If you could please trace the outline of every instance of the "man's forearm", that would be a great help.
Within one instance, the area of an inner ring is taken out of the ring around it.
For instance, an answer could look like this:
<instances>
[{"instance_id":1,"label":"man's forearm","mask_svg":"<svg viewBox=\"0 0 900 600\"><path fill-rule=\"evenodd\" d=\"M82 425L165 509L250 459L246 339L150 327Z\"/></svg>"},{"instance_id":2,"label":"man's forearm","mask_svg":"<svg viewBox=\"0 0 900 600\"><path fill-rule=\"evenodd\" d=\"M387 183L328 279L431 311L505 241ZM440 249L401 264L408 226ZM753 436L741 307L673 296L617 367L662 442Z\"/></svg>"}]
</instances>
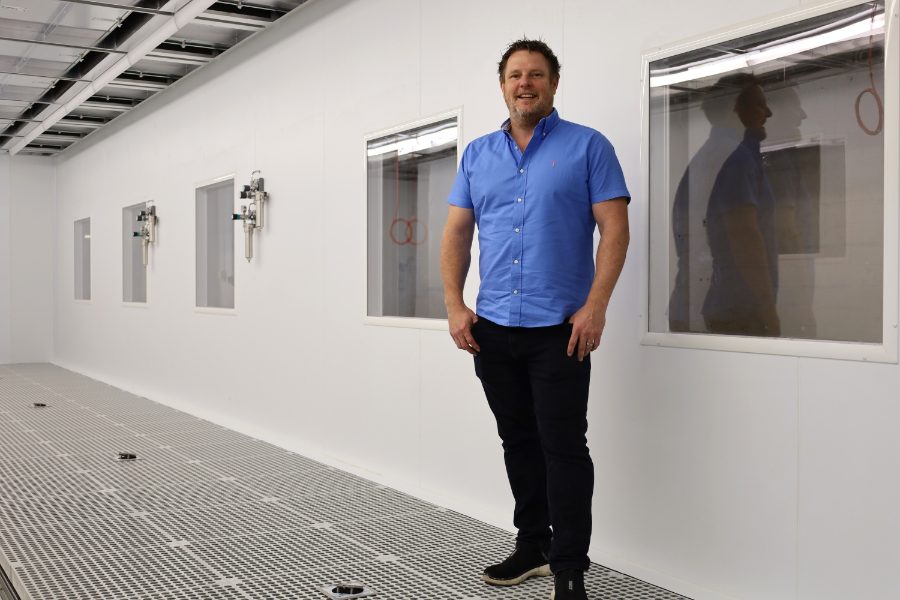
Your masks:
<instances>
[{"instance_id":1,"label":"man's forearm","mask_svg":"<svg viewBox=\"0 0 900 600\"><path fill-rule=\"evenodd\" d=\"M441 254L441 271L444 288L444 300L448 311L464 304L463 291L471 260L471 237L450 232L446 232L442 243Z\"/></svg>"},{"instance_id":2,"label":"man's forearm","mask_svg":"<svg viewBox=\"0 0 900 600\"><path fill-rule=\"evenodd\" d=\"M629 234L627 229L623 232L607 232L600 240L600 244L597 249L597 266L587 303L596 310L601 310L605 311L625 264L625 257L628 251Z\"/></svg>"},{"instance_id":3,"label":"man's forearm","mask_svg":"<svg viewBox=\"0 0 900 600\"><path fill-rule=\"evenodd\" d=\"M602 233L596 256L596 268L593 283L586 304L595 310L605 311L624 265L630 238L627 222L624 226L611 227Z\"/></svg>"}]
</instances>

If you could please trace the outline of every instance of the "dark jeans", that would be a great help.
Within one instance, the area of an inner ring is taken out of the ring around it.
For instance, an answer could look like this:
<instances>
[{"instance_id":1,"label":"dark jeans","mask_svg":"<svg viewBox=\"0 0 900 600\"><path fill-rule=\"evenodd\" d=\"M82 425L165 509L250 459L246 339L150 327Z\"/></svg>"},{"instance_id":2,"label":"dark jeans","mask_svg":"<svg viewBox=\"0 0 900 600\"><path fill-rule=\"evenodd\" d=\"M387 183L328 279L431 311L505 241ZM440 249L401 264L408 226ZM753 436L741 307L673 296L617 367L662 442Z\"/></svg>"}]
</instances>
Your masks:
<instances>
[{"instance_id":1,"label":"dark jeans","mask_svg":"<svg viewBox=\"0 0 900 600\"><path fill-rule=\"evenodd\" d=\"M480 317L471 330L482 351L474 360L476 373L482 383L490 407L496 417L509 481L515 501L514 524L518 530L517 543L545 545L552 540L549 563L554 573L567 569L587 569L590 563L587 555L591 532L591 502L594 472L586 441L587 420L586 416L590 375L590 357L581 362L565 354L572 327L569 323L548 327L530 328L504 327Z\"/></svg>"}]
</instances>

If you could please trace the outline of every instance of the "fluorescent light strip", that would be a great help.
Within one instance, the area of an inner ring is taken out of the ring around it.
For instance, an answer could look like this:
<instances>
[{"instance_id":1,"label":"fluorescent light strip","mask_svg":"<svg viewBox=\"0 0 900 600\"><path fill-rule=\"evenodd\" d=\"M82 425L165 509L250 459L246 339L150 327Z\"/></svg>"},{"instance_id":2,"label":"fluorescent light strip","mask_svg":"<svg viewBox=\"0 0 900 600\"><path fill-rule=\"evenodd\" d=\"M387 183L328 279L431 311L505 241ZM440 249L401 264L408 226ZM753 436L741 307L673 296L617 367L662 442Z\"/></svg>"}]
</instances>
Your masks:
<instances>
[{"instance_id":1,"label":"fluorescent light strip","mask_svg":"<svg viewBox=\"0 0 900 600\"><path fill-rule=\"evenodd\" d=\"M455 126L434 132L427 133L380 146L375 147L368 149L367 153L369 157L377 156L390 153L395 152L400 156L424 150L456 141L458 136L458 127Z\"/></svg>"},{"instance_id":2,"label":"fluorescent light strip","mask_svg":"<svg viewBox=\"0 0 900 600\"><path fill-rule=\"evenodd\" d=\"M835 30L753 51L737 56L732 56L693 67L681 72L654 76L651 72L650 79L650 88L661 87L726 73L776 60L832 44L868 36L884 33L885 18L883 13L876 16L874 20L869 18Z\"/></svg>"}]
</instances>

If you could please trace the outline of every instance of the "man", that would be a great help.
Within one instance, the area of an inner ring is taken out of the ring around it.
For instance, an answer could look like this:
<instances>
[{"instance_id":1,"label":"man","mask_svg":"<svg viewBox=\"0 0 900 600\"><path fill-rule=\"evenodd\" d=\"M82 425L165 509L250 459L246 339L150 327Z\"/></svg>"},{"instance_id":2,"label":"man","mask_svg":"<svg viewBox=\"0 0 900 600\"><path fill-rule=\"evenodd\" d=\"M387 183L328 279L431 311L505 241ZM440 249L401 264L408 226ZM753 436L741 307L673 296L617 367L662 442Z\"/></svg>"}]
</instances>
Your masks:
<instances>
[{"instance_id":1,"label":"man","mask_svg":"<svg viewBox=\"0 0 900 600\"><path fill-rule=\"evenodd\" d=\"M757 78L747 72L725 76L705 92L701 108L711 125L710 136L691 161L677 189L673 206L673 230L678 261L678 269L669 307L670 330L675 331L702 331L739 335L778 336L780 329L775 300L777 285L777 254L774 219L774 198L763 168L759 142L765 138L765 122L772 116ZM702 228L706 229L704 239L697 234ZM696 323L702 315L703 325Z\"/></svg>"},{"instance_id":2,"label":"man","mask_svg":"<svg viewBox=\"0 0 900 600\"><path fill-rule=\"evenodd\" d=\"M544 42L523 39L510 44L499 63L500 87L510 115L500 130L473 141L465 151L453 190L442 245L441 264L450 333L458 348L473 354L476 371L498 424L509 481L515 501L514 523L518 531L515 551L503 562L486 568L482 578L491 585L514 585L532 576L553 574L555 600L585 600L583 574L590 564L587 554L590 540L593 469L586 442L590 354L601 340L608 303L624 262L629 238L627 212L629 194L612 146L599 132L561 119L552 105L560 79L558 58ZM476 223L479 235L481 281L475 313L463 303L463 288L470 262L470 251ZM595 225L602 235L594 267L592 251Z\"/></svg>"},{"instance_id":3,"label":"man","mask_svg":"<svg viewBox=\"0 0 900 600\"><path fill-rule=\"evenodd\" d=\"M669 304L669 329L674 332L707 332L702 312L703 301L709 289L712 259L706 235L706 215L713 187L725 161L741 143L745 131L734 109L737 96L745 85L756 83L752 75L736 74L723 78L702 93L701 109L710 125L709 137L691 159L678 185L673 202L672 223L677 262L676 278Z\"/></svg>"},{"instance_id":4,"label":"man","mask_svg":"<svg viewBox=\"0 0 900 600\"><path fill-rule=\"evenodd\" d=\"M723 163L710 193L706 216L707 237L712 258L712 276L702 311L708 331L723 334L780 337L780 321L776 308L778 281L778 252L775 231L775 198L763 166L759 143L766 138L765 123L772 114L761 86L753 76L745 75L734 103L734 110L745 130L742 141Z\"/></svg>"}]
</instances>

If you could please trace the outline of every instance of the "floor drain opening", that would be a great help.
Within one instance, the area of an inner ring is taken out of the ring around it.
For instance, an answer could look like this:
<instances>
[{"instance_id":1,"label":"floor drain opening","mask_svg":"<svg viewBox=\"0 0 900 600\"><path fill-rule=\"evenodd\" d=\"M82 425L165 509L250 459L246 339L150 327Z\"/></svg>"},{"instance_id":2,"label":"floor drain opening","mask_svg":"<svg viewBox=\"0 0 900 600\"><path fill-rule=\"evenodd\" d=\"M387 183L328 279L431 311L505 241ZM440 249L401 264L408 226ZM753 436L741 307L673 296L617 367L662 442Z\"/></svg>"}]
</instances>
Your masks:
<instances>
[{"instance_id":1,"label":"floor drain opening","mask_svg":"<svg viewBox=\"0 0 900 600\"><path fill-rule=\"evenodd\" d=\"M324 587L320 589L327 597L336 600L349 600L373 596L376 592L360 583L354 582L348 582Z\"/></svg>"},{"instance_id":2,"label":"floor drain opening","mask_svg":"<svg viewBox=\"0 0 900 600\"><path fill-rule=\"evenodd\" d=\"M127 452L118 452L117 459L121 461L133 461L137 459L137 455L133 453Z\"/></svg>"},{"instance_id":3,"label":"floor drain opening","mask_svg":"<svg viewBox=\"0 0 900 600\"><path fill-rule=\"evenodd\" d=\"M33 405L36 408L46 408L47 406L47 404L46 403L38 402L34 402Z\"/></svg>"}]
</instances>

